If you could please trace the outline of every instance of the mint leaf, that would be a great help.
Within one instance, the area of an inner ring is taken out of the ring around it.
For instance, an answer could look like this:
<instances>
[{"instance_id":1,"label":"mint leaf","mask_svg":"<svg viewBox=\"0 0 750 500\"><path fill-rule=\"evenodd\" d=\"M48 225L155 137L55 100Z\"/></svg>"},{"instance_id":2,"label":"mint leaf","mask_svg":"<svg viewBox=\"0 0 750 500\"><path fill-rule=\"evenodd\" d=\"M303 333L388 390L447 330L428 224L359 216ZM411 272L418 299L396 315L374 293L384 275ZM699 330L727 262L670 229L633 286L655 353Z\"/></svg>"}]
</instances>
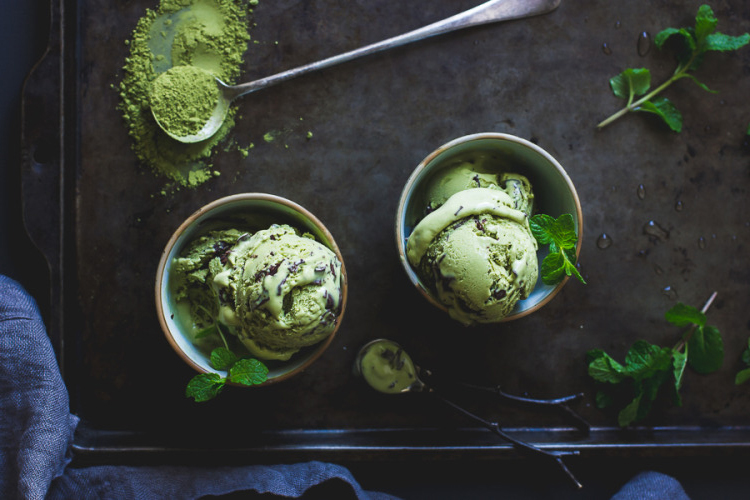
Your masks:
<instances>
[{"instance_id":1,"label":"mint leaf","mask_svg":"<svg viewBox=\"0 0 750 500\"><path fill-rule=\"evenodd\" d=\"M651 83L651 78L650 71L645 68L640 68L636 69L630 68L610 79L610 85L614 94L618 97L625 99L630 103L634 96L639 96L644 94L649 90Z\"/></svg>"},{"instance_id":2,"label":"mint leaf","mask_svg":"<svg viewBox=\"0 0 750 500\"><path fill-rule=\"evenodd\" d=\"M719 51L723 52L736 50L745 46L750 42L750 34L746 33L740 36L732 36L719 33L715 33L708 36L704 45L704 51Z\"/></svg>"},{"instance_id":3,"label":"mint leaf","mask_svg":"<svg viewBox=\"0 0 750 500\"><path fill-rule=\"evenodd\" d=\"M551 253L543 259L541 266L542 281L546 284L553 285L560 282L565 275L565 259L561 253Z\"/></svg>"},{"instance_id":4,"label":"mint leaf","mask_svg":"<svg viewBox=\"0 0 750 500\"><path fill-rule=\"evenodd\" d=\"M672 350L666 347L662 348L651 344L643 340L638 340L633 345L626 355L625 363L629 375L636 380L643 380L654 376L657 372L669 369L671 362Z\"/></svg>"},{"instance_id":5,"label":"mint leaf","mask_svg":"<svg viewBox=\"0 0 750 500\"><path fill-rule=\"evenodd\" d=\"M735 378L735 384L738 385L745 383L748 380L750 380L750 368L745 369L738 372Z\"/></svg>"},{"instance_id":6,"label":"mint leaf","mask_svg":"<svg viewBox=\"0 0 750 500\"><path fill-rule=\"evenodd\" d=\"M238 361L238 357L231 351L225 347L220 347L212 350L210 357L210 362L214 369L219 370L227 370L233 366Z\"/></svg>"},{"instance_id":7,"label":"mint leaf","mask_svg":"<svg viewBox=\"0 0 750 500\"><path fill-rule=\"evenodd\" d=\"M687 360L688 356L687 352L689 349L687 345L685 347L686 352L674 351L673 356L673 371L675 382L675 390L678 391L681 389L684 372L687 365Z\"/></svg>"},{"instance_id":8,"label":"mint leaf","mask_svg":"<svg viewBox=\"0 0 750 500\"><path fill-rule=\"evenodd\" d=\"M637 417L639 412L639 408L642 396L639 395L632 400L623 410L621 410L618 416L618 423L621 427L625 427L629 425L635 421Z\"/></svg>"},{"instance_id":9,"label":"mint leaf","mask_svg":"<svg viewBox=\"0 0 750 500\"><path fill-rule=\"evenodd\" d=\"M685 352L674 351L673 356L673 365L674 387L674 402L676 406L682 406L682 399L679 392L681 388L685 369L687 365L687 356L688 346L685 344Z\"/></svg>"},{"instance_id":10,"label":"mint leaf","mask_svg":"<svg viewBox=\"0 0 750 500\"><path fill-rule=\"evenodd\" d=\"M680 132L683 124L682 115L673 104L673 103L666 98L662 97L657 97L650 101L644 101L638 108L634 108L635 111L642 111L652 113L658 115L674 132Z\"/></svg>"},{"instance_id":11,"label":"mint leaf","mask_svg":"<svg viewBox=\"0 0 750 500\"><path fill-rule=\"evenodd\" d=\"M709 6L704 4L700 6L696 15L695 34L696 40L699 45L706 39L706 37L715 31L718 22L712 10Z\"/></svg>"},{"instance_id":12,"label":"mint leaf","mask_svg":"<svg viewBox=\"0 0 750 500\"><path fill-rule=\"evenodd\" d=\"M666 320L677 327L684 327L693 324L700 326L704 326L706 323L706 315L696 308L679 302L665 313Z\"/></svg>"},{"instance_id":13,"label":"mint leaf","mask_svg":"<svg viewBox=\"0 0 750 500\"><path fill-rule=\"evenodd\" d=\"M748 338L748 345L746 348L743 352L741 358L744 363L749 366L750 366L750 338Z\"/></svg>"},{"instance_id":14,"label":"mint leaf","mask_svg":"<svg viewBox=\"0 0 750 500\"><path fill-rule=\"evenodd\" d=\"M586 352L586 361L587 365L589 365L594 361L599 358L604 356L608 356L606 352L604 350L600 349L592 349Z\"/></svg>"},{"instance_id":15,"label":"mint leaf","mask_svg":"<svg viewBox=\"0 0 750 500\"><path fill-rule=\"evenodd\" d=\"M737 373L735 379L735 384L738 385L745 383L748 380L750 380L750 368L746 368ZM741 358L742 362L746 365L750 366L750 337L748 339L747 347L743 351Z\"/></svg>"},{"instance_id":16,"label":"mint leaf","mask_svg":"<svg viewBox=\"0 0 750 500\"><path fill-rule=\"evenodd\" d=\"M186 397L192 398L197 402L204 402L214 398L221 392L225 384L225 379L218 374L214 373L203 373L194 376L187 385L185 393Z\"/></svg>"},{"instance_id":17,"label":"mint leaf","mask_svg":"<svg viewBox=\"0 0 750 500\"><path fill-rule=\"evenodd\" d=\"M688 341L689 354L688 359L688 363L693 369L699 373L705 374L713 372L719 369L723 362L724 355L722 338L717 328L710 326L698 326Z\"/></svg>"},{"instance_id":18,"label":"mint leaf","mask_svg":"<svg viewBox=\"0 0 750 500\"><path fill-rule=\"evenodd\" d=\"M530 221L530 227L532 234L540 245L548 245L554 242L554 238L552 236L556 222L554 218L545 214L538 214L531 217Z\"/></svg>"},{"instance_id":19,"label":"mint leaf","mask_svg":"<svg viewBox=\"0 0 750 500\"><path fill-rule=\"evenodd\" d=\"M235 363L230 370L229 379L232 382L247 385L255 385L263 383L267 380L268 369L263 363L256 359L241 359Z\"/></svg>"},{"instance_id":20,"label":"mint leaf","mask_svg":"<svg viewBox=\"0 0 750 500\"><path fill-rule=\"evenodd\" d=\"M671 28L671 27L663 30L656 35L654 39L654 44L658 49L662 49L668 40L673 36L677 36L687 46L694 46L694 40L692 34L685 28Z\"/></svg>"},{"instance_id":21,"label":"mint leaf","mask_svg":"<svg viewBox=\"0 0 750 500\"><path fill-rule=\"evenodd\" d=\"M559 283L564 277L573 275L585 284L585 281L575 265L576 261L575 250L578 238L572 214L562 214L556 219L546 214L538 214L531 217L529 223L532 234L540 245L549 245L549 253L543 260L541 266L541 276L544 284L553 285Z\"/></svg>"},{"instance_id":22,"label":"mint leaf","mask_svg":"<svg viewBox=\"0 0 750 500\"><path fill-rule=\"evenodd\" d=\"M608 355L604 354L591 362L588 367L588 373L591 377L600 382L605 382L615 384L622 382L628 375L624 367Z\"/></svg>"}]
</instances>

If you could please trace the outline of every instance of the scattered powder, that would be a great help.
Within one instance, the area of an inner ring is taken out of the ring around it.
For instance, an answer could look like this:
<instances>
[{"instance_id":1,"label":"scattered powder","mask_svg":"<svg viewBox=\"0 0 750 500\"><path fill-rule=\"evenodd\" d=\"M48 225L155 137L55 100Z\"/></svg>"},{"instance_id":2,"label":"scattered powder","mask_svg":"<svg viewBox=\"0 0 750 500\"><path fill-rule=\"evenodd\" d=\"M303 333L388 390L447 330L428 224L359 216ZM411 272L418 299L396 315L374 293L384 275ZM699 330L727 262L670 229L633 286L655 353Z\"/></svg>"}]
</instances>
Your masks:
<instances>
[{"instance_id":1,"label":"scattered powder","mask_svg":"<svg viewBox=\"0 0 750 500\"><path fill-rule=\"evenodd\" d=\"M119 87L121 101L117 108L122 112L132 142L132 148L139 160L157 174L186 187L196 187L218 175L209 163L214 147L223 140L234 125L236 109L231 107L223 126L214 136L200 143L184 144L174 140L161 130L152 116L150 105L150 94L152 83L159 74L178 66L194 66L214 75L228 83L236 83L250 36L248 32L248 16L257 1L237 0L162 0L155 10L148 9L136 25L131 39L127 41L130 51L123 68L124 75Z\"/></svg>"}]
</instances>

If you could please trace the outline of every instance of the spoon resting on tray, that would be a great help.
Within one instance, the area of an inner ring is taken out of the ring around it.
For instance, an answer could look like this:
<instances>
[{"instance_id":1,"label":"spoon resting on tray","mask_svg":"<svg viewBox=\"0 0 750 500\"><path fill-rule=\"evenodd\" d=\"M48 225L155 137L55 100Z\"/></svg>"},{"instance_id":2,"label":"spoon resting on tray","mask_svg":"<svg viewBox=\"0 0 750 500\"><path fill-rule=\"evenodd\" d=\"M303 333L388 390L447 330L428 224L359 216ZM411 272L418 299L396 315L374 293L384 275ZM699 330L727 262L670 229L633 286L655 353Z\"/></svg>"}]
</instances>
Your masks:
<instances>
[{"instance_id":1,"label":"spoon resting on tray","mask_svg":"<svg viewBox=\"0 0 750 500\"><path fill-rule=\"evenodd\" d=\"M232 101L241 96L285 81L296 77L368 55L434 36L474 26L544 14L557 8L562 0L490 0L471 9L418 29L357 49L250 82L238 85L228 85L215 77L215 83L218 89L212 102L213 111L202 116L203 126L187 132L183 129L170 127L173 122L169 117L182 111L177 108L171 109L152 106L152 112L157 123L169 136L178 141L186 143L201 142L213 136L223 124ZM169 72L160 73L156 80Z\"/></svg>"},{"instance_id":2,"label":"spoon resting on tray","mask_svg":"<svg viewBox=\"0 0 750 500\"><path fill-rule=\"evenodd\" d=\"M439 394L432 385L428 385L421 377L432 377L432 373L417 366L399 344L387 339L376 339L364 345L357 354L354 366L354 374L360 376L374 389L385 394L398 394L423 392L431 394L460 413L476 421L495 434L510 443L518 450L554 460L578 489L583 486L576 478L561 459L566 456L577 456L579 451L557 451L547 450L515 438L503 430L498 423L489 421L463 408ZM567 403L580 398L582 394L553 399L534 399L507 394L498 387L494 388L460 383L462 387L493 392L502 398L528 404L561 408L576 420L576 426L588 434L590 426L584 419L567 406Z\"/></svg>"}]
</instances>

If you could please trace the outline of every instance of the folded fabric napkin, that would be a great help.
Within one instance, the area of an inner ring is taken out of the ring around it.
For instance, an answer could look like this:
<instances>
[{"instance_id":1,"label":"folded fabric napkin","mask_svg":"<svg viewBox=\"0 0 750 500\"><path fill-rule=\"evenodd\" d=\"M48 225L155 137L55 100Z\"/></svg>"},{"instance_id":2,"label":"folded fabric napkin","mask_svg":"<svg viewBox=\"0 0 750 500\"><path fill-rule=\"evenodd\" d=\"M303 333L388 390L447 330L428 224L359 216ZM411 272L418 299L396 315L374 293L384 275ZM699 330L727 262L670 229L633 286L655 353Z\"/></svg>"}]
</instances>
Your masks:
<instances>
[{"instance_id":1,"label":"folded fabric napkin","mask_svg":"<svg viewBox=\"0 0 750 500\"><path fill-rule=\"evenodd\" d=\"M186 499L240 492L252 492L296 499L315 487L336 492L335 498L379 499L396 498L386 494L363 490L347 468L317 461L288 465L227 467L220 468L99 466L65 469L71 459L69 452L78 418L70 413L68 394L36 303L17 282L0 274L0 499L22 498L26 499L59 498L70 499L103 498L134 499Z\"/></svg>"},{"instance_id":2,"label":"folded fabric napkin","mask_svg":"<svg viewBox=\"0 0 750 500\"><path fill-rule=\"evenodd\" d=\"M109 499L189 499L246 492L242 497L324 498L374 500L397 498L387 494L364 490L346 467L315 461L289 465L222 467L218 468L177 466L119 466L65 467L71 462L70 447L79 418L70 414L68 394L36 303L17 282L0 274L0 499ZM615 500L648 499L687 499L685 492L673 478L656 473L648 473L636 477L615 496Z\"/></svg>"}]
</instances>

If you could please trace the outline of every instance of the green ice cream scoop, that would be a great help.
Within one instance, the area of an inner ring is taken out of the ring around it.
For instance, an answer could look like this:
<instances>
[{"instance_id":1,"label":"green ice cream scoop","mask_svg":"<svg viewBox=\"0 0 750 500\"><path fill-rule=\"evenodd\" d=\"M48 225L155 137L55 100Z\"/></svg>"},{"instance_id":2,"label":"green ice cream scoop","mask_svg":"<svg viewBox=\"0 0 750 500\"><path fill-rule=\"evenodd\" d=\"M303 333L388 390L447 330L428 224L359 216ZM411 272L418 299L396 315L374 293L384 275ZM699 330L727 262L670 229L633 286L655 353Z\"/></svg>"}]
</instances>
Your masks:
<instances>
[{"instance_id":1,"label":"green ice cream scoop","mask_svg":"<svg viewBox=\"0 0 750 500\"><path fill-rule=\"evenodd\" d=\"M219 320L228 325L252 354L262 359L286 360L303 347L315 344L329 336L335 328L341 305L341 264L334 253L323 244L287 225L273 225L268 229L257 232L239 243L229 254L226 269L214 277L214 285L222 303Z\"/></svg>"},{"instance_id":2,"label":"green ice cream scoop","mask_svg":"<svg viewBox=\"0 0 750 500\"><path fill-rule=\"evenodd\" d=\"M407 255L412 265L440 303L446 307L451 317L466 325L497 322L509 314L519 300L527 298L534 288L538 277L537 244L529 228L527 216L522 211L515 209L513 199L504 191L488 188L477 188L461 191L453 195L439 208L429 214L417 224L407 242Z\"/></svg>"},{"instance_id":3,"label":"green ice cream scoop","mask_svg":"<svg viewBox=\"0 0 750 500\"><path fill-rule=\"evenodd\" d=\"M440 207L453 195L463 190L478 188L487 188L503 191L510 196L513 202L512 207L530 216L533 209L534 197L529 180L521 174L505 172L498 172L496 161L490 158L480 156L476 158L458 163L435 174L431 179L425 190L425 197L431 210Z\"/></svg>"}]
</instances>

